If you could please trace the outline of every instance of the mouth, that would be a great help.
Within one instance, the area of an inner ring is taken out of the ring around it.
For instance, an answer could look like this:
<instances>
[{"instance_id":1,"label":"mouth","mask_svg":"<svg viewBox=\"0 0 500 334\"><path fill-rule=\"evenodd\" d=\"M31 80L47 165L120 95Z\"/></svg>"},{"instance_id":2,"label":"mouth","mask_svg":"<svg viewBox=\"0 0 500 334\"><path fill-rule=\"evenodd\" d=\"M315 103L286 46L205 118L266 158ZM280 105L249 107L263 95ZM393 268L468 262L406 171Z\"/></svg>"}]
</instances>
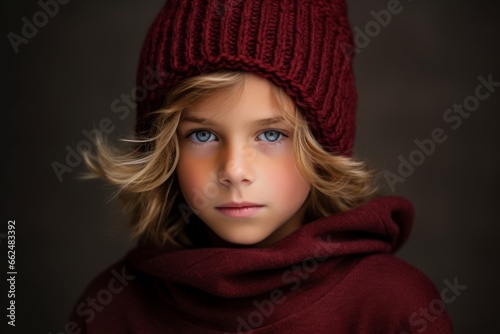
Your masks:
<instances>
[{"instance_id":1,"label":"mouth","mask_svg":"<svg viewBox=\"0 0 500 334\"><path fill-rule=\"evenodd\" d=\"M234 201L223 204L215 208L234 208L253 207L260 207L264 205L250 202L232 202Z\"/></svg>"},{"instance_id":2,"label":"mouth","mask_svg":"<svg viewBox=\"0 0 500 334\"><path fill-rule=\"evenodd\" d=\"M264 207L261 205L255 205L253 206L229 207L216 207L217 210L222 214L228 217L237 218L246 218L250 217L254 215L262 209Z\"/></svg>"}]
</instances>

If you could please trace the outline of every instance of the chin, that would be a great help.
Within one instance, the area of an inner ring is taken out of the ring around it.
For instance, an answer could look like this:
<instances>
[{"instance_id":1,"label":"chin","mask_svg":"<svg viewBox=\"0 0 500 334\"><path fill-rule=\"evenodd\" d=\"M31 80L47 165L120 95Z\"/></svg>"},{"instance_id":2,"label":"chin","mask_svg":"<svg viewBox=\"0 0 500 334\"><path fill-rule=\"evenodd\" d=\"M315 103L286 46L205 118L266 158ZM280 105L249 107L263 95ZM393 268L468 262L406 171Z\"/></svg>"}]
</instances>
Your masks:
<instances>
[{"instance_id":1,"label":"chin","mask_svg":"<svg viewBox=\"0 0 500 334\"><path fill-rule=\"evenodd\" d=\"M256 238L249 238L248 236L244 237L242 237L234 236L236 237L224 238L224 240L230 243L241 245L248 245L248 246L256 244L261 242L265 239L263 238L254 237Z\"/></svg>"},{"instance_id":2,"label":"chin","mask_svg":"<svg viewBox=\"0 0 500 334\"><path fill-rule=\"evenodd\" d=\"M220 225L212 226L208 225L209 229L209 236L213 244L232 247L242 246L243 247L250 247L263 242L269 238L273 231L269 230L262 230L262 226L248 226L234 225L230 226L226 225Z\"/></svg>"},{"instance_id":3,"label":"chin","mask_svg":"<svg viewBox=\"0 0 500 334\"><path fill-rule=\"evenodd\" d=\"M217 234L219 239L220 238L222 242L232 244L230 245L249 247L258 244L262 242L266 239L267 235L263 236L261 235L257 235L241 234L235 233L231 234L231 233L227 234L221 233L223 234Z\"/></svg>"}]
</instances>

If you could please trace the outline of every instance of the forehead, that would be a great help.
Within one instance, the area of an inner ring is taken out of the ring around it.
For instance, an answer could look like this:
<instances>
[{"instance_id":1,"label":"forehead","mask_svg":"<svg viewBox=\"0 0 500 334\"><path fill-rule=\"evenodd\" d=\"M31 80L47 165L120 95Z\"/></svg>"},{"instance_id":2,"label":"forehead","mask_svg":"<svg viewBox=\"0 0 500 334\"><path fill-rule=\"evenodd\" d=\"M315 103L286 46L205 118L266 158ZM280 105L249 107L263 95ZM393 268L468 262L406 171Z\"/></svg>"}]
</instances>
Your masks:
<instances>
[{"instance_id":1,"label":"forehead","mask_svg":"<svg viewBox=\"0 0 500 334\"><path fill-rule=\"evenodd\" d=\"M190 107L183 110L181 117L181 123L189 122L210 125L221 122L221 123L236 122L251 125L267 125L285 123L295 112L293 102L285 93L275 89L268 80L253 74L248 74L241 86L224 88L213 91L208 94L196 100Z\"/></svg>"},{"instance_id":2,"label":"forehead","mask_svg":"<svg viewBox=\"0 0 500 334\"><path fill-rule=\"evenodd\" d=\"M216 126L218 122L212 118L201 117L195 114L183 114L180 120L181 123L193 123L205 125L209 125ZM273 116L271 117L254 119L247 125L258 126L276 125L279 124L283 125L287 122L283 116Z\"/></svg>"}]
</instances>

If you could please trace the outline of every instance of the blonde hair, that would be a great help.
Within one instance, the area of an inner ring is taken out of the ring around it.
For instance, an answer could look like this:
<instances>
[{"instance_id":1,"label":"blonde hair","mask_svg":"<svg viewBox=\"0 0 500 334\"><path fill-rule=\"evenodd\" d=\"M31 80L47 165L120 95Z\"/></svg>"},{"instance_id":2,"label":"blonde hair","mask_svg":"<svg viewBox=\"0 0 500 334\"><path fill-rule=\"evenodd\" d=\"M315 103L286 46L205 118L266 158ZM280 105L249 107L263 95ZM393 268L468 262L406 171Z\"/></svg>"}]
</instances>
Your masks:
<instances>
[{"instance_id":1,"label":"blonde hair","mask_svg":"<svg viewBox=\"0 0 500 334\"><path fill-rule=\"evenodd\" d=\"M223 90L233 97L243 89L246 76L244 72L221 71L214 73L188 78L171 90L165 99L164 107L155 111L156 117L149 137L144 139L137 138L124 140L131 146L120 149L107 144L105 138L97 132L95 140L96 153L84 152L84 159L91 172L87 177L101 177L117 187L117 195L124 204L124 210L131 215L131 238L144 238L159 245L168 242L181 247L189 247L194 244L185 231L186 221L181 209L186 207L175 172L179 157L179 143L176 131L184 110L188 109L203 98ZM317 143L299 109L287 94L278 86L271 84L274 101L283 117L293 125L294 131L292 138L293 149L299 171L311 185L311 191L306 201L306 223L315 219L350 210L367 201L376 194L377 188L373 182L374 173L366 164L351 157L333 155L325 150ZM287 108L293 108L293 113L288 113Z\"/></svg>"}]
</instances>

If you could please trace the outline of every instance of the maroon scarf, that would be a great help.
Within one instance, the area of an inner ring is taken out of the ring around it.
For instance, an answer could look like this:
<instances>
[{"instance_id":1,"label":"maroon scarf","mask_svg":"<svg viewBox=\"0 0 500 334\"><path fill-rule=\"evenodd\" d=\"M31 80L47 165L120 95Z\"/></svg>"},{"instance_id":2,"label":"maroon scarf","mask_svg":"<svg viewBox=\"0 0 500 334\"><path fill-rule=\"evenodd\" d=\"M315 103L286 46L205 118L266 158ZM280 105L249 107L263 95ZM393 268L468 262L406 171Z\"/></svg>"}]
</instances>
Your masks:
<instances>
[{"instance_id":1,"label":"maroon scarf","mask_svg":"<svg viewBox=\"0 0 500 334\"><path fill-rule=\"evenodd\" d=\"M119 273L129 275L131 282L89 321L90 315L82 317L83 307L71 318L90 333L239 333L243 332L266 333L387 333L419 330L423 325L409 319L412 312L426 306L440 294L425 276L409 265L391 255L405 242L409 235L413 219L413 209L411 203L400 197L379 197L353 210L312 221L268 248L227 248L198 246L190 249L168 246L157 248L140 243L121 261L96 278L82 297L95 295ZM452 325L445 311L438 319L425 324L428 333L448 333ZM407 298L397 289L391 290L394 285L407 288L409 283L415 290L404 290L410 294ZM388 297L396 310L381 307ZM376 294L377 288L388 293Z\"/></svg>"}]
</instances>

